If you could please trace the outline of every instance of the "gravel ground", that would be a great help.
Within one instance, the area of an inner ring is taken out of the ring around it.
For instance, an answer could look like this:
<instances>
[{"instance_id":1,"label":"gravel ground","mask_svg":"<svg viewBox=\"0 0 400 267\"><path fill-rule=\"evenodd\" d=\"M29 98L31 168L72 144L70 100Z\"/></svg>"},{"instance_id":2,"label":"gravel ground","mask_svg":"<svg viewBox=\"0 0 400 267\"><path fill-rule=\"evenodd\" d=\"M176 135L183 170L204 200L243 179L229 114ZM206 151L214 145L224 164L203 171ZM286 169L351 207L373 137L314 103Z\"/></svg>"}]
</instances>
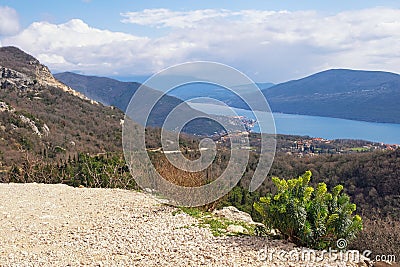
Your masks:
<instances>
[{"instance_id":1,"label":"gravel ground","mask_svg":"<svg viewBox=\"0 0 400 267\"><path fill-rule=\"evenodd\" d=\"M291 263L277 259L262 261L262 257L268 257L267 253L281 248L290 251L294 246L281 241L273 240L262 237L236 236L214 237L208 229L198 226L197 220L183 213L176 213L177 209L161 204L154 199L142 193L117 189L101 189L73 188L65 185L21 184L0 184L0 266L176 266L306 266L305 262ZM327 266L325 261L307 265L309 266ZM345 266L342 264L330 263L329 266Z\"/></svg>"}]
</instances>

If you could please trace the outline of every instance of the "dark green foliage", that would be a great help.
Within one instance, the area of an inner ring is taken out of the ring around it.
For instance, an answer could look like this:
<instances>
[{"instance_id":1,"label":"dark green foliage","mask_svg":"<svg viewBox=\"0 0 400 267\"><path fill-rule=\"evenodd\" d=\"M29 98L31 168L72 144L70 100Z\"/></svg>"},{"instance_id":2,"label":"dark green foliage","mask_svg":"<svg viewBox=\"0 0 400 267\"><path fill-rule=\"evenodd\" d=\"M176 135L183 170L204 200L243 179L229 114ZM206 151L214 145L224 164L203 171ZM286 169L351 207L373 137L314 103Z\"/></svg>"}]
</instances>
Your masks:
<instances>
[{"instance_id":1,"label":"dark green foliage","mask_svg":"<svg viewBox=\"0 0 400 267\"><path fill-rule=\"evenodd\" d=\"M33 146L33 143L27 138L28 137L22 136L19 141L19 142L21 145L22 149L27 150L32 150Z\"/></svg>"},{"instance_id":2,"label":"dark green foliage","mask_svg":"<svg viewBox=\"0 0 400 267\"><path fill-rule=\"evenodd\" d=\"M254 192L250 193L245 187L241 186L235 186L228 194L228 195L221 199L216 208L220 208L224 206L234 206L241 210L250 214L254 218L258 218L259 214L254 210L253 205L254 202L259 200L260 196L259 192Z\"/></svg>"},{"instance_id":3,"label":"dark green foliage","mask_svg":"<svg viewBox=\"0 0 400 267\"><path fill-rule=\"evenodd\" d=\"M356 209L356 205L351 203L349 197L342 192L343 186L339 185L333 188L331 193L327 192L327 187L325 183L319 183L315 189L309 185L311 176L311 172L307 171L304 175L296 179L284 180L276 177L272 178L273 182L277 189L276 194L270 194L265 197L261 197L259 202L254 202L254 208L262 215L264 223L270 228L277 229L287 238L296 244L318 249L324 249L335 246L336 241L343 238L349 241L355 238L357 233L362 230L362 222L361 217L357 215L353 216L353 213Z\"/></svg>"},{"instance_id":4,"label":"dark green foliage","mask_svg":"<svg viewBox=\"0 0 400 267\"><path fill-rule=\"evenodd\" d=\"M116 153L107 153L91 156L87 154L80 153L71 158L66 161L58 164L45 162L41 159L37 158L33 158L27 155L21 166L13 165L7 175L1 182L18 182L59 183L63 183L77 187L78 186L101 188L113 188L138 189L136 184L128 169L122 154Z\"/></svg>"},{"instance_id":5,"label":"dark green foliage","mask_svg":"<svg viewBox=\"0 0 400 267\"><path fill-rule=\"evenodd\" d=\"M75 186L79 186L82 185L86 187L120 188L129 189L137 188L133 178L130 173L128 168L122 155L108 153L110 154L91 156L84 154L79 154L77 160L71 161L69 163L65 164L59 168L60 171L65 183Z\"/></svg>"},{"instance_id":6,"label":"dark green foliage","mask_svg":"<svg viewBox=\"0 0 400 267\"><path fill-rule=\"evenodd\" d=\"M366 216L377 215L381 217L390 216L394 218L400 218L400 188L398 184L400 173L400 149L393 151L379 151L364 153L357 153L345 155L322 155L315 157L298 158L293 156L280 154L276 156L270 172L270 176L276 176L287 179L291 177L295 177L299 173L303 173L307 170L311 170L313 174L313 179L312 183L325 182L329 188L341 183L346 189L346 192L350 195L353 202L357 204L358 210L364 218ZM268 179L260 190L264 194L270 191L270 180Z\"/></svg>"}]
</instances>

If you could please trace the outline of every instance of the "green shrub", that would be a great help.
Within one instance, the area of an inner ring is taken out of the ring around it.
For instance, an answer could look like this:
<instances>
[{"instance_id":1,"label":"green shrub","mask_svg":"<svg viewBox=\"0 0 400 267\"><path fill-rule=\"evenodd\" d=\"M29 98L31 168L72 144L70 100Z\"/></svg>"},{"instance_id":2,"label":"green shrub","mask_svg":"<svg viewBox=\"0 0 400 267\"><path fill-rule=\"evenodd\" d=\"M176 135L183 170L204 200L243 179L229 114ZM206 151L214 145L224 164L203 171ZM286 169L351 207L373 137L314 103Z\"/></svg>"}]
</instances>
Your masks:
<instances>
[{"instance_id":1,"label":"green shrub","mask_svg":"<svg viewBox=\"0 0 400 267\"><path fill-rule=\"evenodd\" d=\"M344 187L338 184L329 194L325 183L319 183L316 189L309 185L310 179L312 174L309 170L305 174L296 179L286 180L275 177L272 180L278 191L274 194L270 194L265 197L260 198L260 201L254 203L254 207L261 215L265 224L269 227L280 231L285 238L299 245L319 249L324 249L335 246L337 240L342 239L349 241L355 238L357 233L362 230L362 221L360 216L351 214L356 210L356 205L351 203L349 196L342 192Z\"/></svg>"}]
</instances>

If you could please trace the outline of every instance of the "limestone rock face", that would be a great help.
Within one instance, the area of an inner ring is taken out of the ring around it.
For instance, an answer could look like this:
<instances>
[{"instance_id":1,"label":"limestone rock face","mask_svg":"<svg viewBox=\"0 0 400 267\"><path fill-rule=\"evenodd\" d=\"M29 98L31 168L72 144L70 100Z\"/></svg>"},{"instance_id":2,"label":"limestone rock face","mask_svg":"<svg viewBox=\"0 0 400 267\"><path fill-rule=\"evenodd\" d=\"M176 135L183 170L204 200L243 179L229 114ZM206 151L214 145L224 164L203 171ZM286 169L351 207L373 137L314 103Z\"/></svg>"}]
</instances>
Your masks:
<instances>
[{"instance_id":1,"label":"limestone rock face","mask_svg":"<svg viewBox=\"0 0 400 267\"><path fill-rule=\"evenodd\" d=\"M36 76L40 84L59 88L66 92L85 100L90 101L94 104L97 104L97 102L89 99L81 93L74 90L68 86L55 79L48 68L42 64L38 64L36 67Z\"/></svg>"},{"instance_id":2,"label":"limestone rock face","mask_svg":"<svg viewBox=\"0 0 400 267\"><path fill-rule=\"evenodd\" d=\"M94 104L99 104L95 101L91 100L82 94L76 91L55 79L48 68L30 55L15 47L0 47L0 88L4 88L7 86L12 85L22 90L29 88L36 84L60 88L62 90L80 98L91 102Z\"/></svg>"},{"instance_id":3,"label":"limestone rock face","mask_svg":"<svg viewBox=\"0 0 400 267\"><path fill-rule=\"evenodd\" d=\"M0 61L0 88L3 89L9 86L13 86L21 90L25 90L30 86L34 85L34 81L31 78L24 74L6 67L2 67Z\"/></svg>"}]
</instances>

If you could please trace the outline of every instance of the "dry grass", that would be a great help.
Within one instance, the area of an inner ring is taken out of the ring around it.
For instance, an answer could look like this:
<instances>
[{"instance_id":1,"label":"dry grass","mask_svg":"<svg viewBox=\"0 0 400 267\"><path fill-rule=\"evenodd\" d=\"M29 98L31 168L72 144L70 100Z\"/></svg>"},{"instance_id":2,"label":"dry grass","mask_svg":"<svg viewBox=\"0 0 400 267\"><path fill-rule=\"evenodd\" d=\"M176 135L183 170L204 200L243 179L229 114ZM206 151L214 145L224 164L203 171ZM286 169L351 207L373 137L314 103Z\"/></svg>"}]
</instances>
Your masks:
<instances>
[{"instance_id":1,"label":"dry grass","mask_svg":"<svg viewBox=\"0 0 400 267\"><path fill-rule=\"evenodd\" d=\"M371 257L374 258L378 255L395 255L396 262L400 262L400 221L389 218L384 219L376 218L371 219L365 218L364 221L364 227L363 231L359 234L358 238L351 243L351 249L356 249L362 252L363 251L368 250L372 251Z\"/></svg>"},{"instance_id":2,"label":"dry grass","mask_svg":"<svg viewBox=\"0 0 400 267\"><path fill-rule=\"evenodd\" d=\"M151 159L158 173L165 179L177 185L188 187L197 187L206 184L206 172L190 172L179 169L170 163L164 155L160 154Z\"/></svg>"}]
</instances>

